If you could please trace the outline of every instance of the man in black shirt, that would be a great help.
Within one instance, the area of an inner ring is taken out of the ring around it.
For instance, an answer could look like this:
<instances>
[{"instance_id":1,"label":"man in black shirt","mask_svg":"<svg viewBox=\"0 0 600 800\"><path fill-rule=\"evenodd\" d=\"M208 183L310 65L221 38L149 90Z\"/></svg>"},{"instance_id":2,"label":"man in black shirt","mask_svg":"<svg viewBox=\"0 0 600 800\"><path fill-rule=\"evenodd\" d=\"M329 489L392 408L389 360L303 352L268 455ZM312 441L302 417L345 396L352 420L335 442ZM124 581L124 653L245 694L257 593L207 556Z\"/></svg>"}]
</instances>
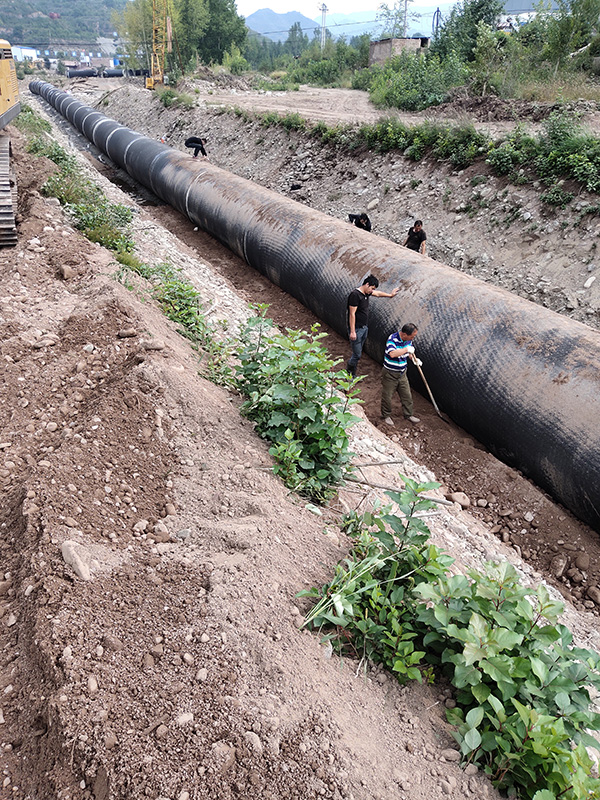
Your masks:
<instances>
[{"instance_id":1,"label":"man in black shirt","mask_svg":"<svg viewBox=\"0 0 600 800\"><path fill-rule=\"evenodd\" d=\"M365 230L371 232L371 223L369 218L366 213L363 212L359 214L348 214L349 221L357 227Z\"/></svg>"},{"instance_id":2,"label":"man in black shirt","mask_svg":"<svg viewBox=\"0 0 600 800\"><path fill-rule=\"evenodd\" d=\"M392 298L398 293L399 287L394 288L391 293L384 292L377 289L379 282L375 276L369 275L364 281L362 285L351 292L347 300L348 316L348 325L349 337L352 349L352 354L347 364L347 371L356 378L356 371L368 333L368 325L369 303L370 296Z\"/></svg>"},{"instance_id":3,"label":"man in black shirt","mask_svg":"<svg viewBox=\"0 0 600 800\"><path fill-rule=\"evenodd\" d=\"M403 245L415 251L425 255L426 248L426 244L425 244L427 237L422 227L422 220L416 220L413 227L410 228L408 232L407 237Z\"/></svg>"},{"instance_id":4,"label":"man in black shirt","mask_svg":"<svg viewBox=\"0 0 600 800\"><path fill-rule=\"evenodd\" d=\"M201 153L203 157L208 158L207 153L204 146L206 143L206 139L198 137L193 136L186 139L184 143L185 146L194 149L193 157L196 158L199 152Z\"/></svg>"}]
</instances>

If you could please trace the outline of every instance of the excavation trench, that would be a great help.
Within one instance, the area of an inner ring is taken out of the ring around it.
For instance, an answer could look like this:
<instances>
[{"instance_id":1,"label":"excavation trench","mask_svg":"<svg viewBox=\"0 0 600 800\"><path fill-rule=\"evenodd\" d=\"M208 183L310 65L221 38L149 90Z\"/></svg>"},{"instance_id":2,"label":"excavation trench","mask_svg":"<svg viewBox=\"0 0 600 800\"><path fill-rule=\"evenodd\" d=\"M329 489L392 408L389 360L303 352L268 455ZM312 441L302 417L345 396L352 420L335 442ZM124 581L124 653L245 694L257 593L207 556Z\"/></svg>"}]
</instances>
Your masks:
<instances>
[{"instance_id":1,"label":"excavation trench","mask_svg":"<svg viewBox=\"0 0 600 800\"><path fill-rule=\"evenodd\" d=\"M346 332L345 303L348 292L372 271L380 277L383 288L401 287L395 301L373 304L368 353L379 362L388 333L406 320L420 321L419 354L426 363L428 380L440 407L502 460L517 468L595 529L600 530L600 486L597 454L600 448L600 333L378 237L374 237L224 171L207 162L193 161L189 156L123 126L50 85L35 81L29 87L51 104L114 163L213 236L342 335Z\"/></svg>"}]
</instances>

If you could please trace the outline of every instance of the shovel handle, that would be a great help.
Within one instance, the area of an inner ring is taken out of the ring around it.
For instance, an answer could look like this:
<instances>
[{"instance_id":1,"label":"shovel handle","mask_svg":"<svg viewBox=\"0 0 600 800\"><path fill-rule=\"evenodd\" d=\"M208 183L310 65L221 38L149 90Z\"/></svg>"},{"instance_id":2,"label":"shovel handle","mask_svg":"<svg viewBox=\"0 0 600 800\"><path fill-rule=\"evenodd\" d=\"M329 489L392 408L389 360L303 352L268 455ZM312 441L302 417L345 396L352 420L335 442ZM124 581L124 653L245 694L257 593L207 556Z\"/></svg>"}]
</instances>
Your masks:
<instances>
[{"instance_id":1,"label":"shovel handle","mask_svg":"<svg viewBox=\"0 0 600 800\"><path fill-rule=\"evenodd\" d=\"M428 383L421 368L418 364L414 364L417 368L421 378L426 388L432 403L437 414L443 419L440 411L434 398Z\"/></svg>"}]
</instances>

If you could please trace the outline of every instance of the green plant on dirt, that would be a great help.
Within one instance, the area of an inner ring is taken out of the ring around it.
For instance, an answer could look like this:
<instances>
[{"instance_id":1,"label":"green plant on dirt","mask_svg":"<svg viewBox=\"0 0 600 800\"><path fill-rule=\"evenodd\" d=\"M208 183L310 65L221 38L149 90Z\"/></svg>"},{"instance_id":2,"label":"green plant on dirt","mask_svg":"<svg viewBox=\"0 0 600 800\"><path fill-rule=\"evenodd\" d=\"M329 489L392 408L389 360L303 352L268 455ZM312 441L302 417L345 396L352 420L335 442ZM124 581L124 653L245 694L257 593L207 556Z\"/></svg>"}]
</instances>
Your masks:
<instances>
[{"instance_id":1,"label":"green plant on dirt","mask_svg":"<svg viewBox=\"0 0 600 800\"><path fill-rule=\"evenodd\" d=\"M590 731L600 730L600 715L592 709L590 692L600 689L600 656L594 651L574 646L571 632L558 621L564 605L552 599L543 583L536 588L522 586L519 574L509 562L487 563L484 572L473 570L461 575L450 569L453 559L429 542L429 531L423 519L433 504L424 493L437 484L419 484L400 475L405 488L386 493L398 509L388 504L362 514L353 512L344 518L344 528L355 544L349 556L336 567L333 579L325 586L298 593L316 600L304 623L320 630L340 653L383 664L401 681L430 679L432 672L446 677L455 689L456 708L447 711L463 760L478 765L501 791L530 800L577 800L600 797L600 780L592 775L592 762L585 747L600 748Z\"/></svg>"},{"instance_id":2,"label":"green plant on dirt","mask_svg":"<svg viewBox=\"0 0 600 800\"><path fill-rule=\"evenodd\" d=\"M41 117L27 104L23 103L21 106L21 110L17 117L11 122L19 129L33 135L39 135L43 133L48 133L52 130L49 122Z\"/></svg>"},{"instance_id":3,"label":"green plant on dirt","mask_svg":"<svg viewBox=\"0 0 600 800\"><path fill-rule=\"evenodd\" d=\"M131 209L121 204L110 203L100 190L94 187L89 190L84 200L76 203L70 203L67 207L68 213L72 216L76 228L82 231L88 239L116 252L131 252L134 248L135 244L129 233L129 228L133 215Z\"/></svg>"},{"instance_id":4,"label":"green plant on dirt","mask_svg":"<svg viewBox=\"0 0 600 800\"><path fill-rule=\"evenodd\" d=\"M564 209L573 200L573 194L563 189L560 182L555 184L554 184L540 195L540 199L547 204Z\"/></svg>"},{"instance_id":5,"label":"green plant on dirt","mask_svg":"<svg viewBox=\"0 0 600 800\"><path fill-rule=\"evenodd\" d=\"M273 443L270 452L276 460L275 473L279 475L290 489L320 502L332 496L348 469L350 458L348 428L358 420L349 410L357 401L352 388L355 382L344 372L332 372L339 362L330 359L321 341L325 336L315 324L309 332L288 329L285 334L279 332L266 317L266 307L258 306L258 315L250 319L241 336L241 345L238 353L237 386L246 399L241 412L254 421L261 436ZM348 392L344 397L340 390Z\"/></svg>"},{"instance_id":6,"label":"green plant on dirt","mask_svg":"<svg viewBox=\"0 0 600 800\"><path fill-rule=\"evenodd\" d=\"M222 63L225 68L233 75L239 75L248 70L249 69L249 65L236 44L232 41L229 51L224 52Z\"/></svg>"},{"instance_id":7,"label":"green plant on dirt","mask_svg":"<svg viewBox=\"0 0 600 800\"><path fill-rule=\"evenodd\" d=\"M152 295L167 318L179 325L178 332L192 342L198 348L205 375L208 379L220 385L232 386L234 382L230 365L233 349L228 339L219 335L218 329L207 321L199 292L182 276L181 271L166 263L151 266L129 253L119 253L116 258L122 266L115 277L129 288L133 288L128 279L128 273L134 273L149 281L152 285ZM224 329L224 322L218 326Z\"/></svg>"},{"instance_id":8,"label":"green plant on dirt","mask_svg":"<svg viewBox=\"0 0 600 800\"><path fill-rule=\"evenodd\" d=\"M179 95L174 89L168 88L161 91L158 91L157 94L159 102L166 108L168 108L177 104L179 100Z\"/></svg>"},{"instance_id":9,"label":"green plant on dirt","mask_svg":"<svg viewBox=\"0 0 600 800\"><path fill-rule=\"evenodd\" d=\"M442 61L436 56L424 56L404 52L386 61L384 66L373 70L369 90L371 101L379 107L395 107L405 110L418 111L433 105L438 105L446 99L451 88L464 84L468 74L468 68L452 53ZM364 75L360 83L365 84Z\"/></svg>"},{"instance_id":10,"label":"green plant on dirt","mask_svg":"<svg viewBox=\"0 0 600 800\"><path fill-rule=\"evenodd\" d=\"M63 204L73 220L75 227L82 231L88 239L116 252L127 252L133 249L134 243L129 234L129 226L132 219L132 211L124 205L110 203L98 187L85 177L75 158L47 136L43 131L30 140L28 147L30 153L48 158L58 166L59 170L48 178L42 187L42 194L55 197Z\"/></svg>"}]
</instances>

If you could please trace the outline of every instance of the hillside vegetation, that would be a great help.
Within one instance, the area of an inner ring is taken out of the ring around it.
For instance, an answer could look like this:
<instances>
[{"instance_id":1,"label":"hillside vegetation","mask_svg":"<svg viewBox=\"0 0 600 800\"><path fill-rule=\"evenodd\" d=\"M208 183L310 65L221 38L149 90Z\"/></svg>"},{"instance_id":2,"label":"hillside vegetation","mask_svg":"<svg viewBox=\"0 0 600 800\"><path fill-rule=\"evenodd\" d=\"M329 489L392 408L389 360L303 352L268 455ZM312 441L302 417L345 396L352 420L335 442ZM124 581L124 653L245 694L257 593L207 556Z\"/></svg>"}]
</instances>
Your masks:
<instances>
[{"instance_id":1,"label":"hillside vegetation","mask_svg":"<svg viewBox=\"0 0 600 800\"><path fill-rule=\"evenodd\" d=\"M90 46L96 41L97 37L112 36L114 28L111 22L111 14L116 11L121 13L126 5L127 0L42 0L19 2L15 0L4 0L0 7L0 27L2 34L14 45L28 44L39 48L50 45L67 44L71 45L80 44Z\"/></svg>"}]
</instances>

